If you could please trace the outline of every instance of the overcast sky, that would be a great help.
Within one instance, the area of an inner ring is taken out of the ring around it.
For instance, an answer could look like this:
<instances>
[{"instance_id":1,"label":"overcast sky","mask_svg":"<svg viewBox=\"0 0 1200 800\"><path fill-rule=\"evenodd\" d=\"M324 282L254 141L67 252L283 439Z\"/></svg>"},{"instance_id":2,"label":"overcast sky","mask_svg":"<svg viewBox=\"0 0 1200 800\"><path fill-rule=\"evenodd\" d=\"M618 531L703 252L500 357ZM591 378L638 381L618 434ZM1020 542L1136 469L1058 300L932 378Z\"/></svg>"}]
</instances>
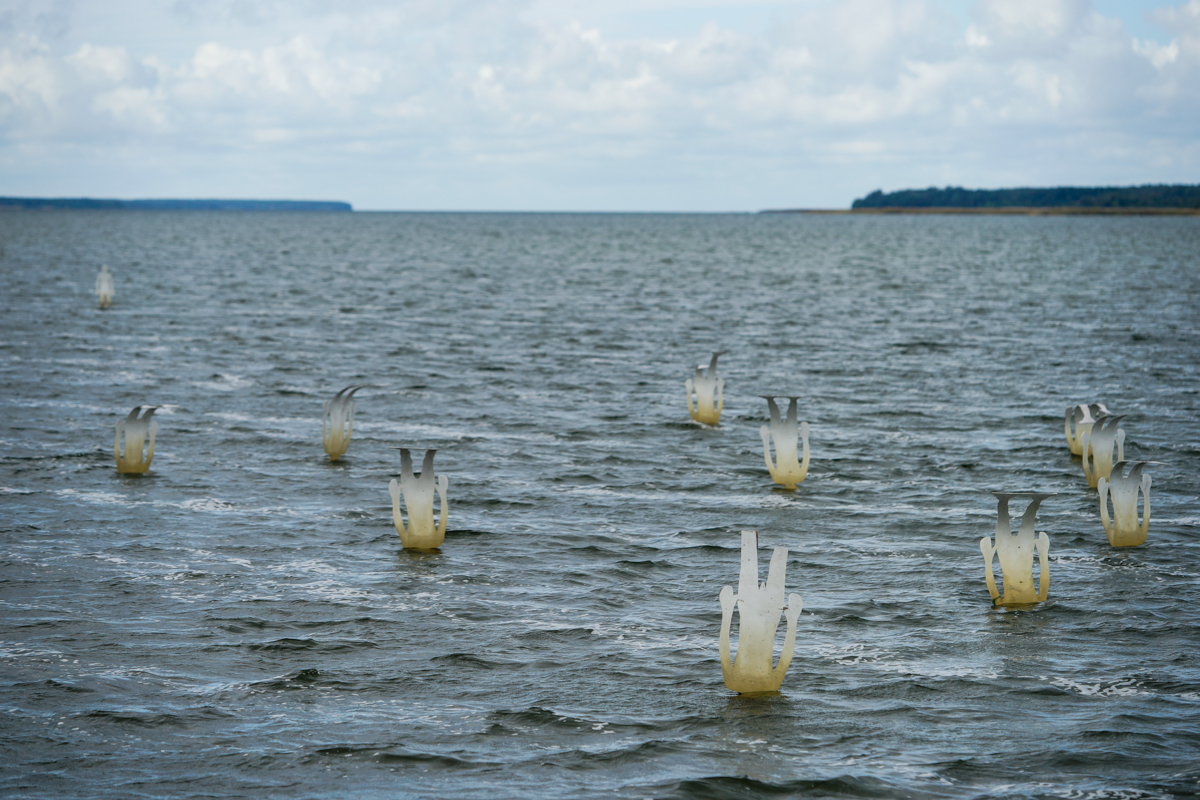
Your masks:
<instances>
[{"instance_id":1,"label":"overcast sky","mask_svg":"<svg viewBox=\"0 0 1200 800\"><path fill-rule=\"evenodd\" d=\"M788 207L839 208L875 189L1200 183L1200 0L1174 4L1112 0L795 0L339 0L0 0L0 196L196 197L346 200L360 209L738 211Z\"/></svg>"}]
</instances>

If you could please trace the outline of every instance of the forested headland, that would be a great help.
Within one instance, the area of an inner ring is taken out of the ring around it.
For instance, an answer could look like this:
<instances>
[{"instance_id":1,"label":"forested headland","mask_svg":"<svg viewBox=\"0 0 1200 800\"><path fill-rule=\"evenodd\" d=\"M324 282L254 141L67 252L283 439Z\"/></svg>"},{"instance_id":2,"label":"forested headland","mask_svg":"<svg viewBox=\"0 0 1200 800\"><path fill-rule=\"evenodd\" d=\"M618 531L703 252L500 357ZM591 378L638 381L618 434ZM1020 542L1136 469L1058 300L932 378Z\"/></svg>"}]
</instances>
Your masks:
<instances>
[{"instance_id":1,"label":"forested headland","mask_svg":"<svg viewBox=\"0 0 1200 800\"><path fill-rule=\"evenodd\" d=\"M1200 185L1164 185L1160 184L1129 187L1075 187L988 189L967 189L960 187L909 189L885 193L881 189L853 201L851 210L894 209L1065 209L1128 211L1156 209L1200 209Z\"/></svg>"}]
</instances>

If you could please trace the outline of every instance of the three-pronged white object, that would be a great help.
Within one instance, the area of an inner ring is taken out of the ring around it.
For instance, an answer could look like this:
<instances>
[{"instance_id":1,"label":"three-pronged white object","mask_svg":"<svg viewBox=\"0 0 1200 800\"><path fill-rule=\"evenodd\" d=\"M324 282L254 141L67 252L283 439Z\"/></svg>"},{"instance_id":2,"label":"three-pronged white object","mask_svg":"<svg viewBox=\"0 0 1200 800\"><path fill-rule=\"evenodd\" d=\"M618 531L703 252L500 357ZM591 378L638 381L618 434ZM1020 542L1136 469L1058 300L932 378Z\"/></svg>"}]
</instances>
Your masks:
<instances>
[{"instance_id":1,"label":"three-pronged white object","mask_svg":"<svg viewBox=\"0 0 1200 800\"><path fill-rule=\"evenodd\" d=\"M1069 407L1066 411L1064 425L1065 434L1070 451L1075 455L1082 455L1082 437L1085 432L1090 432L1097 418L1102 414L1108 414L1107 408L1101 403L1093 403L1091 404L1080 404Z\"/></svg>"},{"instance_id":2,"label":"three-pronged white object","mask_svg":"<svg viewBox=\"0 0 1200 800\"><path fill-rule=\"evenodd\" d=\"M789 403L786 418L782 418L773 396L763 396L768 402L771 424L760 427L760 435L763 443L765 463L774 481L791 491L806 478L809 464L809 427L807 422L798 423L798 397L788 397ZM771 445L773 441L775 457L773 464L771 456ZM802 459L798 452L797 445L802 441Z\"/></svg>"},{"instance_id":3,"label":"three-pronged white object","mask_svg":"<svg viewBox=\"0 0 1200 800\"><path fill-rule=\"evenodd\" d=\"M366 385L348 386L340 391L331 399L324 403L322 426L324 448L332 461L336 461L347 451L352 434L355 408L354 393Z\"/></svg>"},{"instance_id":4,"label":"three-pronged white object","mask_svg":"<svg viewBox=\"0 0 1200 800\"><path fill-rule=\"evenodd\" d=\"M1131 462L1119 461L1113 467L1108 477L1100 477L1098 484L1101 519L1111 547L1140 546L1146 540L1151 513L1150 495L1151 476L1142 471L1148 462ZM1139 491L1143 499L1142 519L1139 524L1137 508ZM1113 510L1111 518L1107 510L1110 498ZM1128 465L1128 474L1123 473Z\"/></svg>"},{"instance_id":5,"label":"three-pronged white object","mask_svg":"<svg viewBox=\"0 0 1200 800\"><path fill-rule=\"evenodd\" d=\"M1111 473L1114 461L1124 461L1123 445L1125 438L1125 431L1118 426L1125 415L1110 415L1102 414L1095 422L1090 430L1085 430L1081 438L1082 464L1084 474L1090 488L1096 488L1100 478L1106 477ZM1114 445L1117 451L1117 457L1113 457Z\"/></svg>"},{"instance_id":6,"label":"three-pronged white object","mask_svg":"<svg viewBox=\"0 0 1200 800\"><path fill-rule=\"evenodd\" d=\"M1049 582L1048 557L1049 540L1045 532L1035 534L1036 511L1043 500L1058 493L1009 493L992 491L998 500L998 514L994 548L990 538L985 536L979 542L984 561L987 586L995 606L1021 605L1044 601L1048 595ZM1021 520L1019 529L1015 534L1011 530L1008 502L1015 497L1029 497L1030 502ZM992 564L993 556L998 556L1001 564L1004 592L1002 598L996 587ZM1032 567L1035 548L1040 562L1039 585L1035 591Z\"/></svg>"},{"instance_id":7,"label":"three-pronged white object","mask_svg":"<svg viewBox=\"0 0 1200 800\"><path fill-rule=\"evenodd\" d=\"M694 376L685 381L689 414L693 420L710 425L718 425L723 406L723 395L724 379L717 376L717 361L722 352L714 352L706 373L702 365L696 366Z\"/></svg>"},{"instance_id":8,"label":"three-pronged white object","mask_svg":"<svg viewBox=\"0 0 1200 800\"><path fill-rule=\"evenodd\" d=\"M115 428L114 455L119 474L139 474L147 472L154 456L155 438L158 427L157 421L152 419L153 413L160 406L150 406L140 405L133 408L125 419L118 421ZM143 453L148 434L149 439L148 446Z\"/></svg>"},{"instance_id":9,"label":"three-pronged white object","mask_svg":"<svg viewBox=\"0 0 1200 800\"><path fill-rule=\"evenodd\" d=\"M729 690L741 693L778 691L792 659L798 618L802 608L801 596L792 592L784 606L784 585L788 550L784 547L775 548L770 563L767 582L758 583L757 531L741 531L741 557L738 592L735 596L731 586L724 586L719 595L722 613L719 649L724 681ZM772 666L775 637L781 613L786 617L787 625L785 638L777 666ZM739 632L736 658L731 657L730 630L735 606L739 613Z\"/></svg>"},{"instance_id":10,"label":"three-pronged white object","mask_svg":"<svg viewBox=\"0 0 1200 800\"><path fill-rule=\"evenodd\" d=\"M424 550L435 549L441 545L445 536L448 513L446 494L449 479L444 475L434 478L433 461L436 450L426 450L420 475L414 475L410 450L399 447L401 459L401 477L399 481L392 479L389 484L389 492L392 499L393 521L404 548ZM435 523L433 503L435 487L440 501L440 519ZM408 513L408 521L406 527L400 508L401 495Z\"/></svg>"}]
</instances>

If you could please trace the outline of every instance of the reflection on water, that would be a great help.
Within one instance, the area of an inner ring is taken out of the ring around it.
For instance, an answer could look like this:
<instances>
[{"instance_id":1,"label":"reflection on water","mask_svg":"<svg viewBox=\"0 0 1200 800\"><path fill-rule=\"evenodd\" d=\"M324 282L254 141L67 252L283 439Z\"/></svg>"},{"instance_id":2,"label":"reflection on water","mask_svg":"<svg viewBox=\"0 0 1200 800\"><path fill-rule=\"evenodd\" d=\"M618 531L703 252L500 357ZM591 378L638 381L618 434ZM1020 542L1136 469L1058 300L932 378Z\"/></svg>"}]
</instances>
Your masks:
<instances>
[{"instance_id":1,"label":"reflection on water","mask_svg":"<svg viewBox=\"0 0 1200 800\"><path fill-rule=\"evenodd\" d=\"M1196 406L1200 230L1196 219L407 214L320 215L58 212L1 215L3 430L0 626L1 793L25 797L234 796L638 797L843 796L1177 796L1195 793L1200 776L1200 672L1195 668L1200 417ZM719 602L744 528L789 551L788 576L805 595L790 672L778 696L735 697L724 687L718 650ZM1154 462L1154 536L1137 548L1112 549L1078 462L1062 444L1062 409L1086 400L1125 415L1125 457ZM977 544L996 527L992 490L1059 492L1037 515L1052 540L1053 594L1038 606L991 609ZM437 448L439 468L453 476L455 509L440 552L402 550L386 492L399 447ZM773 488L756 434L768 418L759 395L795 388L814 434L808 476L793 492ZM170 429L145 480L117 476L108 448L114 417L147 398L171 405ZM333 386L378 385L354 417L354 448L334 464L320 454L315 422ZM724 403L719 428L693 423L680 402L680 377L719 346ZM102 262L120 276L124 301L100 312L92 283Z\"/></svg>"}]
</instances>

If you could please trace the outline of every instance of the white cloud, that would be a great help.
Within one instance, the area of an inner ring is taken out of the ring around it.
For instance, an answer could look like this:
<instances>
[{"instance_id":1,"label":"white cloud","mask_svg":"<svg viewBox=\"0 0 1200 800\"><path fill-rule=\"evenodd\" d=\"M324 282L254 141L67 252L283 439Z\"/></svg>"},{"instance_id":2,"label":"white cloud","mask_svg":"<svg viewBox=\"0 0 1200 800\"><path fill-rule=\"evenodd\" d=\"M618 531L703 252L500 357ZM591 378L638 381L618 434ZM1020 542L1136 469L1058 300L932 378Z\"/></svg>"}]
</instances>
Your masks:
<instances>
[{"instance_id":1,"label":"white cloud","mask_svg":"<svg viewBox=\"0 0 1200 800\"><path fill-rule=\"evenodd\" d=\"M78 51L64 59L67 64L74 67L84 81L100 84L118 83L127 80L133 70L133 64L123 47L98 47L85 43Z\"/></svg>"},{"instance_id":2,"label":"white cloud","mask_svg":"<svg viewBox=\"0 0 1200 800\"><path fill-rule=\"evenodd\" d=\"M987 39L992 45L991 58L1034 57L1058 57L1076 41L1087 34L1087 28L1094 17L1089 0L984 0L975 7L973 14L977 19L977 34Z\"/></svg>"},{"instance_id":3,"label":"white cloud","mask_svg":"<svg viewBox=\"0 0 1200 800\"><path fill-rule=\"evenodd\" d=\"M1169 64L1173 64L1178 58L1180 51L1178 42L1173 41L1168 45L1164 46L1152 41L1141 41L1135 38L1132 42L1133 50L1148 59L1156 68L1160 69Z\"/></svg>"},{"instance_id":4,"label":"white cloud","mask_svg":"<svg viewBox=\"0 0 1200 800\"><path fill-rule=\"evenodd\" d=\"M314 184L302 194L339 196L370 205L414 207L396 187L428 187L426 175L441 175L431 207L469 207L532 197L544 209L589 196L617 197L627 181L624 207L638 207L651 185L663 206L721 208L730 197L752 197L756 177L763 196L749 205L841 204L872 189L947 180L973 185L1011 181L1096 183L1200 179L1196 128L1200 69L1200 0L1161 9L1150 17L1170 38L1165 42L1131 37L1121 21L1099 15L1086 0L982 0L965 20L933 0L858 0L776 3L758 28L731 28L713 17L664 35L628 33L634 13L612 34L613 5L558 5L555 14L520 0L379 2L354 0L331 12L314 0L177 0L168 13L150 0L125 0L111 9L124 29L76 8L74 25L35 25L39 10L62 23L71 5L32 3L0 33L0 170L37 176L24 154L70 148L97 176L111 176L99 166L143 149L186 165L205 151L204 170L139 168L145 194L197 194L226 172L230 194L277 193L292 186L300 162ZM658 13L709 13L701 0L661 0ZM275 192L244 168L249 159L275 177ZM108 184L70 193L129 194ZM831 176L815 191L804 175ZM55 184L51 157L42 186ZM775 196L797 186L796 200ZM586 182L609 188L589 195Z\"/></svg>"},{"instance_id":5,"label":"white cloud","mask_svg":"<svg viewBox=\"0 0 1200 800\"><path fill-rule=\"evenodd\" d=\"M0 51L0 141L35 141L41 138L56 139L61 133L61 125L58 121L69 91L69 79L63 63L41 42L31 35L20 33Z\"/></svg>"}]
</instances>

